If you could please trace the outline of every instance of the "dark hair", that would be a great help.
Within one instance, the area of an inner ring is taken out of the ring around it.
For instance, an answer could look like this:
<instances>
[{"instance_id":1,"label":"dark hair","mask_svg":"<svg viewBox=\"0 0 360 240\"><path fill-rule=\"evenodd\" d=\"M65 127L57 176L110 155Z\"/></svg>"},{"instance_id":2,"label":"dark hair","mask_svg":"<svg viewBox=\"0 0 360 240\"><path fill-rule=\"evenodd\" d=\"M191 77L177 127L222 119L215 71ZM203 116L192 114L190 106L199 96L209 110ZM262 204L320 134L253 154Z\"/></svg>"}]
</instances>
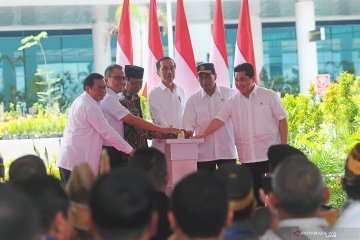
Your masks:
<instances>
[{"instance_id":1,"label":"dark hair","mask_svg":"<svg viewBox=\"0 0 360 240\"><path fill-rule=\"evenodd\" d=\"M238 65L234 68L234 73L237 72L245 72L246 76L250 77L248 78L253 78L255 74L254 71L253 65L251 63L245 62L247 63L243 63Z\"/></svg>"},{"instance_id":2,"label":"dark hair","mask_svg":"<svg viewBox=\"0 0 360 240\"><path fill-rule=\"evenodd\" d=\"M227 196L224 184L213 174L209 172L201 172L201 171L189 175L184 178L176 185L171 198L171 205L176 221L184 233L189 237L212 237L219 236L226 222L228 207Z\"/></svg>"},{"instance_id":3,"label":"dark hair","mask_svg":"<svg viewBox=\"0 0 360 240\"><path fill-rule=\"evenodd\" d=\"M165 56L167 57L163 57L159 59L156 63L156 67L158 71L159 70L161 66L161 62L167 60L171 60L173 63L175 68L176 68L176 64L174 60L172 58Z\"/></svg>"},{"instance_id":4,"label":"dark hair","mask_svg":"<svg viewBox=\"0 0 360 240\"><path fill-rule=\"evenodd\" d=\"M349 163L350 159L354 163L360 164L360 143L357 143L351 150L345 162L345 174L343 180L343 186L346 193L349 199L350 198L356 200L360 200L360 173L352 171L354 170L349 168Z\"/></svg>"},{"instance_id":5,"label":"dark hair","mask_svg":"<svg viewBox=\"0 0 360 240\"><path fill-rule=\"evenodd\" d=\"M151 222L152 215L155 210L155 192L150 179L140 170L127 168L121 168L112 171L108 174L101 176L94 184L90 192L89 201L91 212L96 228L102 239L137 239Z\"/></svg>"},{"instance_id":6,"label":"dark hair","mask_svg":"<svg viewBox=\"0 0 360 240\"><path fill-rule=\"evenodd\" d=\"M22 194L12 189L0 187L0 239L23 240L33 240L37 239L38 227L38 219L35 211L28 198Z\"/></svg>"},{"instance_id":7,"label":"dark hair","mask_svg":"<svg viewBox=\"0 0 360 240\"><path fill-rule=\"evenodd\" d=\"M155 148L149 147L151 148L141 148L136 150L133 155L130 159L129 163L129 167L139 169L145 172L149 176L153 183L156 190L159 191L163 191L165 186L165 178L167 175L167 164L165 156L162 152Z\"/></svg>"},{"instance_id":8,"label":"dark hair","mask_svg":"<svg viewBox=\"0 0 360 240\"><path fill-rule=\"evenodd\" d=\"M41 160L38 156L32 155L27 155L20 157L15 160L10 164L9 171L9 180L12 181L22 180L34 175L46 175L46 168L44 163L42 159Z\"/></svg>"},{"instance_id":9,"label":"dark hair","mask_svg":"<svg viewBox=\"0 0 360 240\"><path fill-rule=\"evenodd\" d=\"M40 229L41 233L47 233L56 215L60 211L66 218L68 215L68 211L70 206L70 202L66 194L59 181L52 176L44 175L46 176L36 176L32 176L28 178L21 181L12 182L11 186L17 189L25 194L30 199L33 206L37 211L39 216L40 222Z\"/></svg>"},{"instance_id":10,"label":"dark hair","mask_svg":"<svg viewBox=\"0 0 360 240\"><path fill-rule=\"evenodd\" d=\"M287 144L276 144L269 147L267 154L269 162L269 164L270 172L274 172L275 168L285 159L290 156L295 155L301 155L306 157L306 156L303 152L298 149Z\"/></svg>"},{"instance_id":11,"label":"dark hair","mask_svg":"<svg viewBox=\"0 0 360 240\"><path fill-rule=\"evenodd\" d=\"M94 85L94 81L100 79L102 80L104 78L101 74L97 73L92 73L88 75L85 79L83 83L83 87L85 91L86 86L91 87Z\"/></svg>"},{"instance_id":12,"label":"dark hair","mask_svg":"<svg viewBox=\"0 0 360 240\"><path fill-rule=\"evenodd\" d=\"M272 185L273 191L279 199L280 208L295 217L300 217L313 215L320 206L322 201L323 182L321 173L317 166L316 166L304 156L300 155L293 155L284 160L275 170L272 181Z\"/></svg>"},{"instance_id":13,"label":"dark hair","mask_svg":"<svg viewBox=\"0 0 360 240\"><path fill-rule=\"evenodd\" d=\"M104 75L105 77L109 77L112 73L113 69L116 69L123 70L123 67L121 65L117 64L111 64L113 65L109 65L105 70Z\"/></svg>"}]
</instances>

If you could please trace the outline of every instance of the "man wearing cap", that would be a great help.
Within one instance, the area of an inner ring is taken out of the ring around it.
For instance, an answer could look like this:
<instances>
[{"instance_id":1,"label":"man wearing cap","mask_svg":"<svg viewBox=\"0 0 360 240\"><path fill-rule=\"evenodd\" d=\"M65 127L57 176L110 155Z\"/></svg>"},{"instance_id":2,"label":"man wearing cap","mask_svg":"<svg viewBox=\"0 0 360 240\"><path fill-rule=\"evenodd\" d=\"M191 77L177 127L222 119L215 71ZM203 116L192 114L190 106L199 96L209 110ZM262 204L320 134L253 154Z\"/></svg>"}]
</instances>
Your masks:
<instances>
[{"instance_id":1,"label":"man wearing cap","mask_svg":"<svg viewBox=\"0 0 360 240\"><path fill-rule=\"evenodd\" d=\"M131 114L138 117L143 119L143 115L140 103L140 98L138 94L142 87L144 69L140 67L133 65L125 65L125 75L127 78L125 89L119 94L120 102L124 107L128 109ZM153 138L156 132L147 131L125 123L124 126L124 138L135 150L144 147L148 147L147 138Z\"/></svg>"},{"instance_id":2,"label":"man wearing cap","mask_svg":"<svg viewBox=\"0 0 360 240\"><path fill-rule=\"evenodd\" d=\"M247 167L243 165L229 164L220 167L216 173L219 178L223 181L227 190L229 207L234 212L232 224L227 230L225 234L225 240L246 239L255 239L259 236L257 236L255 225L254 227L250 221L250 220L256 209L257 204L253 193L253 184L252 177L251 173Z\"/></svg>"},{"instance_id":3,"label":"man wearing cap","mask_svg":"<svg viewBox=\"0 0 360 240\"><path fill-rule=\"evenodd\" d=\"M149 108L152 119L154 123L165 127L169 127L180 128L184 109L187 98L185 91L179 86L174 83L176 65L173 59L169 57L163 57L156 62L157 73L161 80L158 86L154 88L149 92L148 97ZM160 143L156 140L153 140L152 146L158 148L159 150L164 151L164 145Z\"/></svg>"},{"instance_id":4,"label":"man wearing cap","mask_svg":"<svg viewBox=\"0 0 360 240\"><path fill-rule=\"evenodd\" d=\"M121 92L125 84L126 78L123 70L121 66L116 64L108 66L105 72L106 94L104 98L100 104L101 109L109 123L121 136L124 136L123 122L144 129L152 131L156 131L167 134L170 133L174 133L176 134L179 130L171 128L167 128L158 126L148 122L130 113L125 107L120 104L119 98L117 94ZM125 166L127 166L128 156L119 151L111 146L108 142L104 142L104 147L107 151L109 155L111 168Z\"/></svg>"},{"instance_id":5,"label":"man wearing cap","mask_svg":"<svg viewBox=\"0 0 360 240\"><path fill-rule=\"evenodd\" d=\"M277 93L269 89L263 88L256 85L255 73L253 66L249 63L242 63L234 68L234 72L235 84L238 92L229 99L223 106L221 110L199 137L205 137L214 132L222 126L230 119L233 121L235 140L240 162L248 166L254 178L254 186L256 198L258 199L258 190L261 185L262 175L269 170L269 162L267 156L267 151L271 145L282 143L286 144L288 135L287 114L283 105Z\"/></svg>"},{"instance_id":6,"label":"man wearing cap","mask_svg":"<svg viewBox=\"0 0 360 240\"><path fill-rule=\"evenodd\" d=\"M187 136L192 136L193 133L198 134L205 130L206 127L217 114L222 106L235 92L235 91L229 88L216 85L216 80L217 76L214 68L214 64L210 63L204 63L197 66L198 79L202 88L192 95L187 102L185 108L182 122L182 126L186 131ZM204 142L198 145L198 170L207 170L211 171L216 169L216 164L219 165L226 163L235 162L236 155L233 129L233 125L231 119L228 119L225 123L219 130L205 137Z\"/></svg>"}]
</instances>

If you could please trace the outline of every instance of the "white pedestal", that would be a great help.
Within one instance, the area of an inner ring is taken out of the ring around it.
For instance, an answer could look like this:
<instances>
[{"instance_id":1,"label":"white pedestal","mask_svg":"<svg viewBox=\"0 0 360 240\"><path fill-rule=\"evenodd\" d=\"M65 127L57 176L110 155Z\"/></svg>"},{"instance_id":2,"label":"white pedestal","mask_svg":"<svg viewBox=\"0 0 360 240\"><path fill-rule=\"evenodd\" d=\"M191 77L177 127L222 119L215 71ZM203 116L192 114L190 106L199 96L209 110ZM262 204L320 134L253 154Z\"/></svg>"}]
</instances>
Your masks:
<instances>
[{"instance_id":1,"label":"white pedestal","mask_svg":"<svg viewBox=\"0 0 360 240\"><path fill-rule=\"evenodd\" d=\"M176 183L185 176L193 172L197 171L198 149L198 143L204 142L204 139L165 139L158 142L165 144L165 153L167 160L169 177L169 181L165 191L168 196L171 195L172 190Z\"/></svg>"}]
</instances>

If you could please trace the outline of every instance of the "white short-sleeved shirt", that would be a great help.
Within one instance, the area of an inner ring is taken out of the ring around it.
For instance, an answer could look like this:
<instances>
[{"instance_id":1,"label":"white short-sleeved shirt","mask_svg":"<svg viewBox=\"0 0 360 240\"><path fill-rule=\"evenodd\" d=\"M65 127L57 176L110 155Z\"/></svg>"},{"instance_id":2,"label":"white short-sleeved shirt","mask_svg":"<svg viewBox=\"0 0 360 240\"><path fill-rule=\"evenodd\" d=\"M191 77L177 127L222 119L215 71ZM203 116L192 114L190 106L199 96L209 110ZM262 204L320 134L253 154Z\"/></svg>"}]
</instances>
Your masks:
<instances>
[{"instance_id":1,"label":"white short-sleeved shirt","mask_svg":"<svg viewBox=\"0 0 360 240\"><path fill-rule=\"evenodd\" d=\"M130 113L119 101L119 97L114 91L109 88L106 89L106 94L104 98L100 103L100 107L103 112L105 117L109 123L111 127L113 127L124 139L124 134L123 123L124 122L120 120ZM106 146L112 146L109 142L105 140L103 145Z\"/></svg>"},{"instance_id":2,"label":"white short-sleeved shirt","mask_svg":"<svg viewBox=\"0 0 360 240\"><path fill-rule=\"evenodd\" d=\"M66 127L64 131L64 136L61 143L57 160L57 166L68 170L72 171L75 166L81 163L88 163L96 175L99 172L100 158L103 143L103 139L107 140L117 149L126 153L130 153L133 149L109 124L102 112L98 104L88 93L84 92L73 102L70 109Z\"/></svg>"},{"instance_id":3,"label":"white short-sleeved shirt","mask_svg":"<svg viewBox=\"0 0 360 240\"><path fill-rule=\"evenodd\" d=\"M217 115L216 118L224 122L232 118L234 129L235 141L240 161L243 163L253 163L268 160L267 153L268 149L272 145L281 143L279 127L279 121L286 118L287 114L281 101L277 93L271 90L256 86L247 98L239 92L238 92L229 99Z\"/></svg>"},{"instance_id":4,"label":"white short-sleeved shirt","mask_svg":"<svg viewBox=\"0 0 360 240\"><path fill-rule=\"evenodd\" d=\"M152 120L156 124L165 127L169 127L180 128L182 116L187 98L184 89L176 85L175 85L172 93L169 88L167 88L161 81L159 85L149 92L148 98L149 108Z\"/></svg>"},{"instance_id":5,"label":"white short-sleeved shirt","mask_svg":"<svg viewBox=\"0 0 360 240\"><path fill-rule=\"evenodd\" d=\"M209 96L203 89L201 89L191 96L188 100L185 107L182 123L182 128L193 131L196 135L204 131L213 118L214 118L227 100L237 92L232 89L220 86L216 86L216 89L213 95ZM233 127L231 119L228 119L222 127L221 127L215 132L206 137L203 143L198 144L198 162L217 160L218 159L236 159L236 154Z\"/></svg>"}]
</instances>

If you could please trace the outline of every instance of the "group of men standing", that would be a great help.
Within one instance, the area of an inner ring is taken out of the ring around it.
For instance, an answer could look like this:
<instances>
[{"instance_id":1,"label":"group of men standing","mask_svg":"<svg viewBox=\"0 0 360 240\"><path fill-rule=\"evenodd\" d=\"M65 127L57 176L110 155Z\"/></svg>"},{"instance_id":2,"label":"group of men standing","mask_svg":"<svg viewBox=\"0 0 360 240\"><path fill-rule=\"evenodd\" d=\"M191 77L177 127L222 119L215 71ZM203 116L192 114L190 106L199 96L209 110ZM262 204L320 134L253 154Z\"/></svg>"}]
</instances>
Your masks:
<instances>
[{"instance_id":1,"label":"group of men standing","mask_svg":"<svg viewBox=\"0 0 360 240\"><path fill-rule=\"evenodd\" d=\"M187 137L193 137L204 138L204 143L199 143L198 169L213 170L219 165L230 162L235 162L238 156L241 163L247 165L253 174L255 181L255 189L260 186L261 175L268 171L267 150L272 144L287 143L287 115L278 95L274 91L260 87L256 83L253 66L249 63L240 64L234 68L234 75L236 90L216 85L217 75L213 63L204 63L197 66L198 81L201 87L197 92L188 98L184 90L174 82L176 70L176 65L173 59L165 57L158 60L156 64L158 76L161 80L160 84L149 92L148 97L149 109L154 125L142 119L142 113L138 94L142 86L143 68L131 65L125 66L125 70L120 66L115 64L110 66L106 69L104 78L100 74L92 73L84 81L84 93L75 100L70 109L68 120L61 145L57 163L60 168L62 177L65 181L75 165L81 162L88 162L96 174L99 170L99 161L102 147L106 148L110 156L111 165L126 165L127 155L132 153L133 149L147 146L147 139L154 139L152 146L163 150L161 144L156 139L169 134L177 134L181 129L185 130Z\"/></svg>"}]
</instances>

